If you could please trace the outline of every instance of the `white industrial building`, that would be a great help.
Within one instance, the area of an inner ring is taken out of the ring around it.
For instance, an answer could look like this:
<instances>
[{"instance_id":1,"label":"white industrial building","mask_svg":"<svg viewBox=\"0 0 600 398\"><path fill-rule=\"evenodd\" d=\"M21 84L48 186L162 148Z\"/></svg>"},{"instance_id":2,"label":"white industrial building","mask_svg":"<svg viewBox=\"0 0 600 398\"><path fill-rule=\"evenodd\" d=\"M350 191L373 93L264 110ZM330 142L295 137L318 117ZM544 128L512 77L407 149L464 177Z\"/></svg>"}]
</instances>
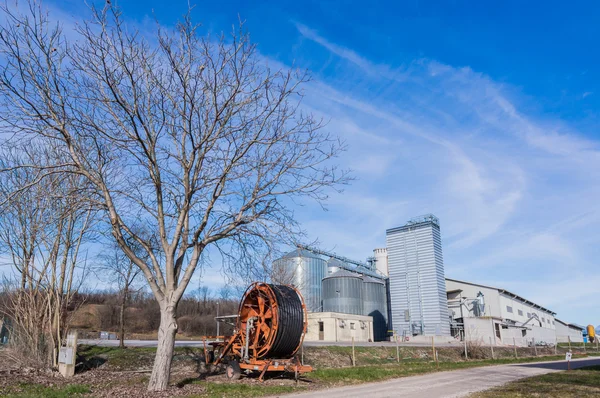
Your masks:
<instances>
[{"instance_id":1,"label":"white industrial building","mask_svg":"<svg viewBox=\"0 0 600 398\"><path fill-rule=\"evenodd\" d=\"M584 341L583 337L584 327L574 324L570 324L555 318L556 328L556 338L557 342L565 343L570 341L573 342L581 343Z\"/></svg>"},{"instance_id":2,"label":"white industrial building","mask_svg":"<svg viewBox=\"0 0 600 398\"><path fill-rule=\"evenodd\" d=\"M314 312L308 314L308 322L307 331L304 340L309 341L340 342L350 342L354 338L354 342L369 342L374 341L373 326L373 317L369 316L330 312Z\"/></svg>"},{"instance_id":3,"label":"white industrial building","mask_svg":"<svg viewBox=\"0 0 600 398\"><path fill-rule=\"evenodd\" d=\"M446 278L446 284L448 303L448 307L452 321L452 333L457 336L461 334L469 341L478 341L484 344L528 346L541 343L554 344L556 340L556 322L554 312L507 290L489 286Z\"/></svg>"}]
</instances>

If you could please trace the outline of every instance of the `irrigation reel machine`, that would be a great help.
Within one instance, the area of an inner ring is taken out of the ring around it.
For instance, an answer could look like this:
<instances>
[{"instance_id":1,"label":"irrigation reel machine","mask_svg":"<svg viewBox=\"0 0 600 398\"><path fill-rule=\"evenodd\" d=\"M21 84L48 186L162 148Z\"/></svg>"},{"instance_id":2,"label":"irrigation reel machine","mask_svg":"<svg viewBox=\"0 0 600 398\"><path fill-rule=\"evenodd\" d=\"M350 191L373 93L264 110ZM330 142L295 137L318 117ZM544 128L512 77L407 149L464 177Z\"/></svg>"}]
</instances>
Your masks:
<instances>
[{"instance_id":1,"label":"irrigation reel machine","mask_svg":"<svg viewBox=\"0 0 600 398\"><path fill-rule=\"evenodd\" d=\"M240 303L237 316L223 317L218 320L236 319L233 336L213 336L223 340L207 342L212 336L204 336L204 350L206 365L225 365L226 375L229 380L237 380L244 373L260 372L259 380L263 380L266 372L292 372L297 380L300 374L312 371L312 367L303 365L296 355L301 346L306 332L307 322L306 308L302 297L298 290L288 285L279 285L256 282L249 286Z\"/></svg>"}]
</instances>

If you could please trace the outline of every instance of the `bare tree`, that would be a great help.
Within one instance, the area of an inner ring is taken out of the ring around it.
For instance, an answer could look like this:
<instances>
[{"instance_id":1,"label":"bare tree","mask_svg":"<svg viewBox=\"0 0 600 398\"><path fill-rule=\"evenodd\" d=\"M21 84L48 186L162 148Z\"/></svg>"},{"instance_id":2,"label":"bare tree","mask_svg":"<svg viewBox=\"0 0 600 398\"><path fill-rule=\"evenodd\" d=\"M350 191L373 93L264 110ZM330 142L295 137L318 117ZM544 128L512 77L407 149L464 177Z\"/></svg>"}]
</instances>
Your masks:
<instances>
[{"instance_id":1,"label":"bare tree","mask_svg":"<svg viewBox=\"0 0 600 398\"><path fill-rule=\"evenodd\" d=\"M14 331L12 341L14 346L26 354L25 358L35 363L56 365L58 350L67 332L69 310L85 270L85 260L81 258L82 248L90 234L94 218L94 212L85 196L79 194L85 187L85 178L72 174L54 174L38 181L29 168L22 168L14 165L35 163L50 169L57 159L51 148L40 147L33 143L26 147L4 149L0 154L0 166L4 171L0 176L0 250L9 255L15 272L15 280L9 278L4 285L9 302L1 311L11 318Z\"/></svg>"},{"instance_id":2,"label":"bare tree","mask_svg":"<svg viewBox=\"0 0 600 398\"><path fill-rule=\"evenodd\" d=\"M322 123L300 110L301 86L309 79L305 72L293 70L273 71L266 67L242 27L227 37L200 36L198 28L188 16L173 31L158 27L152 40L125 26L118 10L108 3L103 10L92 9L92 18L77 25L78 41L69 41L59 25L52 25L39 5L32 3L24 15L4 6L4 23L0 31L0 119L13 134L11 141L38 139L55 144L67 160L51 169L23 163L39 180L60 172L82 176L90 183L89 196L102 211L122 251L140 268L159 305L161 314L156 357L148 389L163 390L168 384L177 325L176 310L204 251L211 246L229 260L228 272L251 276L257 264L250 260L268 251L278 242L292 242L301 231L290 206L311 198L322 204L330 188L336 189L347 180L347 172L339 171L332 160L344 148L338 140L322 130ZM140 258L130 243L129 237L143 248L150 261ZM154 235L150 238L134 233L138 224Z\"/></svg>"},{"instance_id":3,"label":"bare tree","mask_svg":"<svg viewBox=\"0 0 600 398\"><path fill-rule=\"evenodd\" d=\"M96 270L99 275L107 281L117 286L119 294L119 347L125 348L124 340L125 330L125 322L126 309L131 293L135 290L141 275L141 269L135 265L133 261L122 251L116 242L113 242L99 257L100 262L96 265ZM131 248L135 251L138 257L147 261L147 257L139 245L133 240L130 244Z\"/></svg>"}]
</instances>

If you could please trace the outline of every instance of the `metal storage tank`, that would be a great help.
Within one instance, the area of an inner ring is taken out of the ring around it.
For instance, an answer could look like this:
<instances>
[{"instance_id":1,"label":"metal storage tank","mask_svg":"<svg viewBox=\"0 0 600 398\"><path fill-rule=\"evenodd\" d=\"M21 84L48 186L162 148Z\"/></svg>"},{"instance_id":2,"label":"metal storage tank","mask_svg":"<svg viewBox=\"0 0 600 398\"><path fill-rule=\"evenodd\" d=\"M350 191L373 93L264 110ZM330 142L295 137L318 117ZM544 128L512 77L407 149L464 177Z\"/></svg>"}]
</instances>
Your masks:
<instances>
[{"instance_id":1,"label":"metal storage tank","mask_svg":"<svg viewBox=\"0 0 600 398\"><path fill-rule=\"evenodd\" d=\"M340 270L326 277L322 281L322 286L323 312L336 312L349 314L362 315L362 279L361 275L345 270Z\"/></svg>"},{"instance_id":2,"label":"metal storage tank","mask_svg":"<svg viewBox=\"0 0 600 398\"><path fill-rule=\"evenodd\" d=\"M302 294L307 310L311 312L322 312L321 282L323 278L327 276L327 261L321 257L306 250L297 249L274 261L274 271L272 277L273 282L283 284L290 284L297 288Z\"/></svg>"},{"instance_id":3,"label":"metal storage tank","mask_svg":"<svg viewBox=\"0 0 600 398\"><path fill-rule=\"evenodd\" d=\"M347 264L340 260L335 258L330 258L327 262L327 276L329 276L338 271L347 267Z\"/></svg>"},{"instance_id":4,"label":"metal storage tank","mask_svg":"<svg viewBox=\"0 0 600 398\"><path fill-rule=\"evenodd\" d=\"M384 281L367 276L362 276L362 293L363 315L367 315L373 317L373 333L374 341L382 341L386 340L388 327L387 322L387 316L388 312L387 305L387 298L386 285Z\"/></svg>"},{"instance_id":5,"label":"metal storage tank","mask_svg":"<svg viewBox=\"0 0 600 398\"><path fill-rule=\"evenodd\" d=\"M439 220L434 216L430 214L412 219L406 225L386 230L386 243L388 258L391 317L391 329L399 333L450 336L450 327L440 229Z\"/></svg>"}]
</instances>

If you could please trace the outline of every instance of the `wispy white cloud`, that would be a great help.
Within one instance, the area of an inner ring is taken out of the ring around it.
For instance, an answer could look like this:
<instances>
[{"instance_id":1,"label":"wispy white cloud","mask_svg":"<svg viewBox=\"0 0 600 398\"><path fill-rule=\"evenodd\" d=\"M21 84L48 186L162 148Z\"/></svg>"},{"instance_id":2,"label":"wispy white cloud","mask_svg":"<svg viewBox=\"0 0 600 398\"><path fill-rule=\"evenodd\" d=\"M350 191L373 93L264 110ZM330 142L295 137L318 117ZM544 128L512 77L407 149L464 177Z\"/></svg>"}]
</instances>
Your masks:
<instances>
[{"instance_id":1,"label":"wispy white cloud","mask_svg":"<svg viewBox=\"0 0 600 398\"><path fill-rule=\"evenodd\" d=\"M566 282L572 301L588 297L600 275L600 269L591 265L598 253L594 231L599 227L600 177L600 142L584 137L566 122L551 115L525 113L520 104L531 100L520 95L518 89L499 83L468 67L456 67L423 58L406 62L410 67L399 67L401 78L397 80L392 66L376 63L352 50L332 42L304 25L295 24L301 36L323 47L336 57L336 75L321 75L307 90L307 100L311 108L328 116L332 126L349 139L351 157L342 159L349 164L361 154L365 167L356 167L359 181L344 194L347 200L332 203L328 215L305 218L311 230L330 246L341 247L354 256L368 255L371 248L383 245L385 229L422 212L433 212L441 218L447 272L479 281L493 280L549 306L560 302L548 292ZM584 323L583 313L581 309L570 319ZM344 68L353 68L351 81L344 79ZM343 126L353 126L370 135L358 134ZM384 155L379 163L378 152L368 153L371 148L379 148ZM386 206L391 197L402 205ZM357 216L352 211L370 213L370 217ZM355 73L356 66L363 71L362 76ZM373 137L385 145L374 145ZM589 275L589 279L582 277L582 269Z\"/></svg>"},{"instance_id":2,"label":"wispy white cloud","mask_svg":"<svg viewBox=\"0 0 600 398\"><path fill-rule=\"evenodd\" d=\"M386 65L376 64L361 56L354 51L345 47L336 44L319 35L318 32L310 28L303 24L296 22L295 25L298 31L303 37L316 43L322 46L333 54L353 64L359 68L365 73L372 76L374 75L397 81L404 81L406 78L406 74L399 68L395 70Z\"/></svg>"}]
</instances>

